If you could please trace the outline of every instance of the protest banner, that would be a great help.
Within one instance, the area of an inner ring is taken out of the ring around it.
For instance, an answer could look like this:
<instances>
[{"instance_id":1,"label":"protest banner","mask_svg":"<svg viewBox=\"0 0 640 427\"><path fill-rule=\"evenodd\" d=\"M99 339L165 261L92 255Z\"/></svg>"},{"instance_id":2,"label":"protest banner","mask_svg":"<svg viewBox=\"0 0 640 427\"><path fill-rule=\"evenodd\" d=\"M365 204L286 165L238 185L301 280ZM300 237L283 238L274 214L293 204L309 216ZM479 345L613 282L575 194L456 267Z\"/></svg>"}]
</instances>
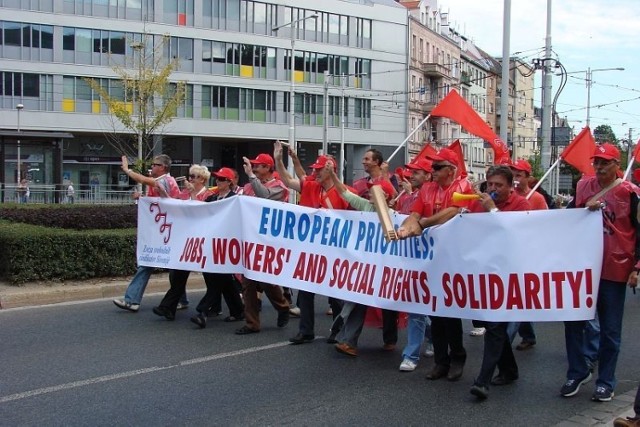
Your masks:
<instances>
[{"instance_id":1,"label":"protest banner","mask_svg":"<svg viewBox=\"0 0 640 427\"><path fill-rule=\"evenodd\" d=\"M250 197L235 197L212 203L141 197L139 203L138 241L137 256L140 265L183 270L243 274L249 278L377 307L402 311L481 320L504 321L544 321L593 319L601 269L603 245L601 213L578 209L564 210L462 214L442 225L426 229L421 236L404 240L386 242L376 212L361 212L315 209ZM392 215L392 221L398 227L405 215Z\"/></svg>"}]
</instances>

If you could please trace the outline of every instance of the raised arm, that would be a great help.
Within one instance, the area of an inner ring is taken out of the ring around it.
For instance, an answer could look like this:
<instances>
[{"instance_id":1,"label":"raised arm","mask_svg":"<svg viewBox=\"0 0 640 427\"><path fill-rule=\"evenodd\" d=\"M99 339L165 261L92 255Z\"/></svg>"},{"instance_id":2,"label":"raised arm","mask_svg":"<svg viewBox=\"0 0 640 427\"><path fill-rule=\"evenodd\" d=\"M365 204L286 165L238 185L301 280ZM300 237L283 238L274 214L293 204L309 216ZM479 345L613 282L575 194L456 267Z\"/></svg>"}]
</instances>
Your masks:
<instances>
[{"instance_id":1,"label":"raised arm","mask_svg":"<svg viewBox=\"0 0 640 427\"><path fill-rule=\"evenodd\" d=\"M155 179L138 173L130 169L129 168L128 160L126 156L121 156L121 168L125 174L126 174L132 179L136 182L142 184L147 185L152 187L156 185Z\"/></svg>"},{"instance_id":2,"label":"raised arm","mask_svg":"<svg viewBox=\"0 0 640 427\"><path fill-rule=\"evenodd\" d=\"M283 152L282 145L281 141L277 140L274 144L274 157L276 169L283 183L288 187L298 192L301 192L301 187L300 180L292 177L291 176L286 169L283 162Z\"/></svg>"}]
</instances>

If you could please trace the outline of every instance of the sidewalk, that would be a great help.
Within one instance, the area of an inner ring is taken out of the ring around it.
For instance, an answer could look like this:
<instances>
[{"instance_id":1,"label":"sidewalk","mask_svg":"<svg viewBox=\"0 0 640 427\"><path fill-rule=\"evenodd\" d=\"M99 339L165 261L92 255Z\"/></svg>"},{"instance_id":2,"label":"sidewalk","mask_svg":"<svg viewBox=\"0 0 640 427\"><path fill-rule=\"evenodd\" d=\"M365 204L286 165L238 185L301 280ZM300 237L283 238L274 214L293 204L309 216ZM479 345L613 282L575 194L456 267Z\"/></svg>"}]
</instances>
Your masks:
<instances>
[{"instance_id":1,"label":"sidewalk","mask_svg":"<svg viewBox=\"0 0 640 427\"><path fill-rule=\"evenodd\" d=\"M122 297L130 281L132 276L127 277L107 278L98 278L85 280L61 282L33 282L20 286L9 285L5 282L0 282L0 309L6 309L22 307L46 305L65 302L97 299ZM168 273L152 274L145 292L146 294L167 292L169 285ZM204 279L201 274L192 273L187 284L187 290L196 290L205 289Z\"/></svg>"}]
</instances>

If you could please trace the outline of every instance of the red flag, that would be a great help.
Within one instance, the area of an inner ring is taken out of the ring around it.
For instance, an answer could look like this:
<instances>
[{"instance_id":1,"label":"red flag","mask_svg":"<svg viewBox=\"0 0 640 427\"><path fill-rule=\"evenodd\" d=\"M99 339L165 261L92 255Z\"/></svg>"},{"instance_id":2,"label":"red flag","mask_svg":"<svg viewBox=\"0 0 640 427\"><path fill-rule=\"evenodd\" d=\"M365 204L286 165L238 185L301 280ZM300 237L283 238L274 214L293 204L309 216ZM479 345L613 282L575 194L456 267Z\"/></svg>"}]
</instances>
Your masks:
<instances>
[{"instance_id":1,"label":"red flag","mask_svg":"<svg viewBox=\"0 0 640 427\"><path fill-rule=\"evenodd\" d=\"M464 178L468 175L466 168L466 163L465 165L463 150L459 139L452 143L446 148L448 148L455 152L459 159L457 171L456 176Z\"/></svg>"},{"instance_id":2,"label":"red flag","mask_svg":"<svg viewBox=\"0 0 640 427\"><path fill-rule=\"evenodd\" d=\"M424 145L424 146L420 152L409 162L413 163L422 158L426 158L430 154L436 154L437 150L432 146L430 142L429 142Z\"/></svg>"},{"instance_id":3,"label":"red flag","mask_svg":"<svg viewBox=\"0 0 640 427\"><path fill-rule=\"evenodd\" d=\"M632 155L635 162L640 162L640 139L639 139L633 151Z\"/></svg>"},{"instance_id":4,"label":"red flag","mask_svg":"<svg viewBox=\"0 0 640 427\"><path fill-rule=\"evenodd\" d=\"M570 164L582 173L586 175L594 175L595 173L591 158L595 150L596 146L595 140L588 125L576 136L560 155L561 158L566 162Z\"/></svg>"},{"instance_id":5,"label":"red flag","mask_svg":"<svg viewBox=\"0 0 640 427\"><path fill-rule=\"evenodd\" d=\"M494 151L494 164L502 164L510 158L509 150L505 143L499 138L476 112L455 90L451 90L447 96L437 105L431 113L432 116L446 117L457 122L468 132L483 139L489 143Z\"/></svg>"}]
</instances>

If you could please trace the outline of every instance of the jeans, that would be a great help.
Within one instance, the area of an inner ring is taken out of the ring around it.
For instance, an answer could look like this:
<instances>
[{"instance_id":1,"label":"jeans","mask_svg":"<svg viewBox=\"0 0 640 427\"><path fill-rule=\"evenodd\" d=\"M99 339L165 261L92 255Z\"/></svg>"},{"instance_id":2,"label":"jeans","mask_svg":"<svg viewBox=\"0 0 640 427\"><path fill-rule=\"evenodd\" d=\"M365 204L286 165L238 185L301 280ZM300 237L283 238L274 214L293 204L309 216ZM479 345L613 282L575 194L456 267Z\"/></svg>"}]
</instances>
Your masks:
<instances>
[{"instance_id":1,"label":"jeans","mask_svg":"<svg viewBox=\"0 0 640 427\"><path fill-rule=\"evenodd\" d=\"M600 336L600 324L596 313L595 319L589 320L586 325L584 333L585 333L585 356L587 359L587 364L591 367L595 367L598 361L598 356Z\"/></svg>"},{"instance_id":2,"label":"jeans","mask_svg":"<svg viewBox=\"0 0 640 427\"><path fill-rule=\"evenodd\" d=\"M603 386L613 392L617 383L615 376L615 371L620 348L622 323L626 293L626 284L601 279L599 289L596 309L600 324L598 365L598 377L596 381L596 386ZM588 321L565 322L565 338L568 364L567 379L582 379L588 375L589 369L585 355L585 331Z\"/></svg>"},{"instance_id":3,"label":"jeans","mask_svg":"<svg viewBox=\"0 0 640 427\"><path fill-rule=\"evenodd\" d=\"M127 288L124 298L126 303L136 304L140 304L145 290L151 275L155 267L139 266L135 274Z\"/></svg>"},{"instance_id":4,"label":"jeans","mask_svg":"<svg viewBox=\"0 0 640 427\"><path fill-rule=\"evenodd\" d=\"M514 341L516 334L519 334L522 339L522 342L536 344L536 336L531 322L509 322L507 329L507 333L510 344Z\"/></svg>"},{"instance_id":5,"label":"jeans","mask_svg":"<svg viewBox=\"0 0 640 427\"><path fill-rule=\"evenodd\" d=\"M407 336L407 342L402 355L404 359L408 359L417 363L419 360L420 354L420 350L425 338L425 333L427 328L428 320L427 315L410 313L408 317Z\"/></svg>"}]
</instances>

